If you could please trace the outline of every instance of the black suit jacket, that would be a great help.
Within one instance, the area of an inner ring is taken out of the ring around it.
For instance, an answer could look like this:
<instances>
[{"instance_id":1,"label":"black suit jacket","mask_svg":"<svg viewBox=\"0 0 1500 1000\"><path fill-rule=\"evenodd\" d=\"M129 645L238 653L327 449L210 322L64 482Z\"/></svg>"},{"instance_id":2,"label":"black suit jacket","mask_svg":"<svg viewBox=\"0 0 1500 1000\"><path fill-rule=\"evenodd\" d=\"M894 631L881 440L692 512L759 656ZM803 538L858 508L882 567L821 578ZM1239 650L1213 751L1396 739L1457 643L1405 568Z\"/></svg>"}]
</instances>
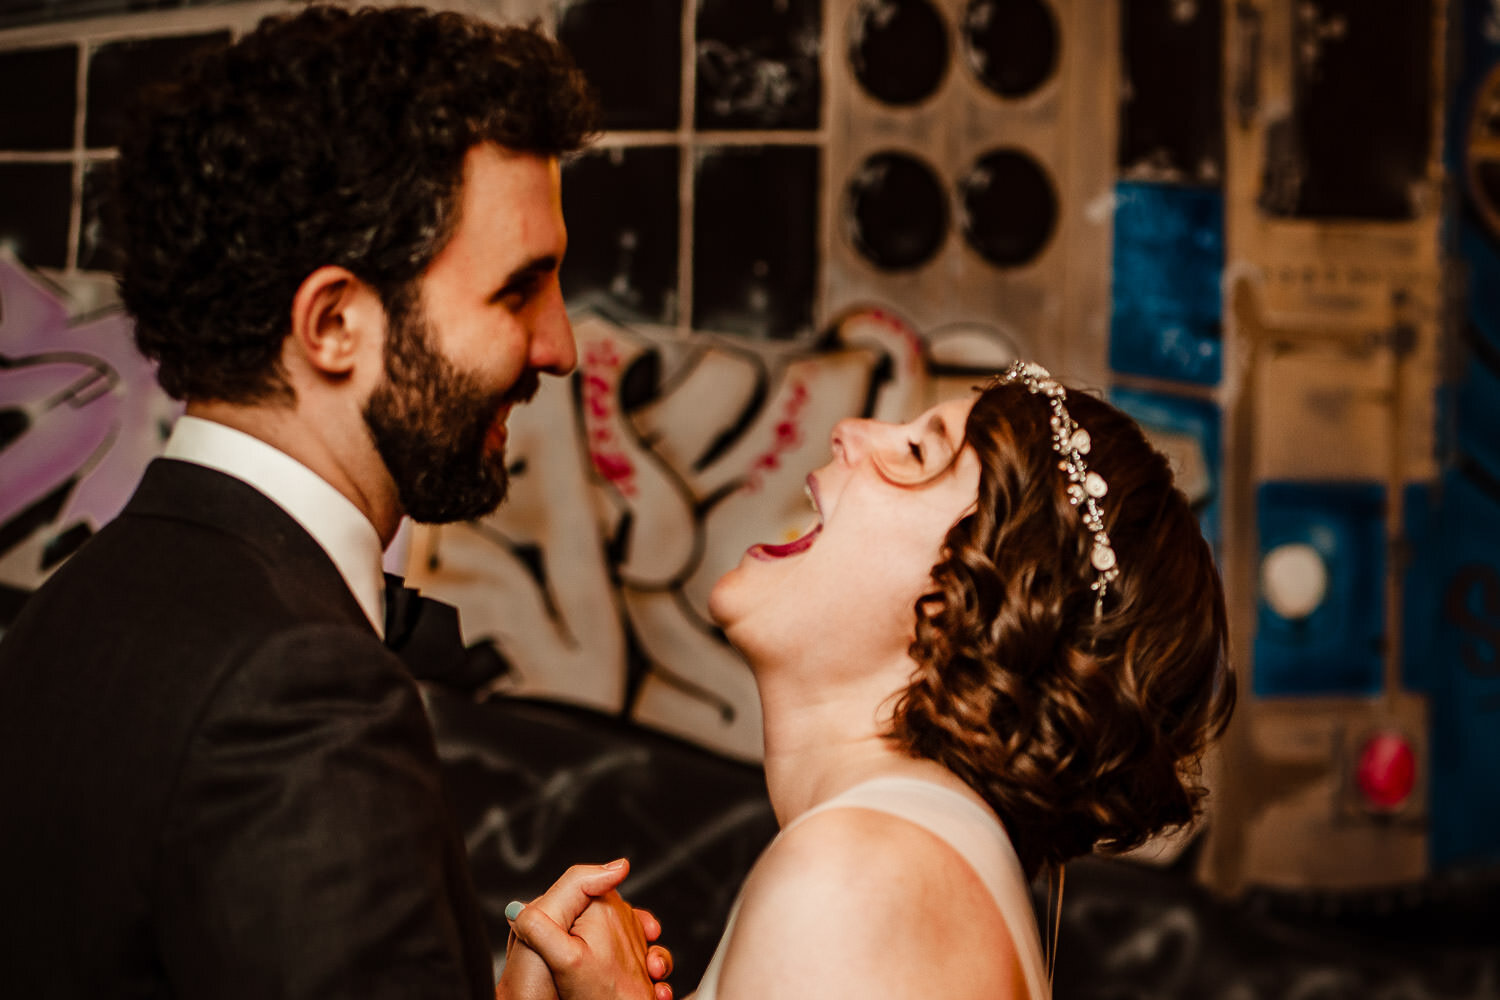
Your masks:
<instances>
[{"instance_id":1,"label":"black suit jacket","mask_svg":"<svg viewBox=\"0 0 1500 1000\"><path fill-rule=\"evenodd\" d=\"M429 724L414 680L376 635L330 559L305 530L266 497L234 478L189 463L154 461L124 513L98 533L31 598L0 644L0 992L20 997L493 997L491 958L460 841L449 818Z\"/></svg>"}]
</instances>

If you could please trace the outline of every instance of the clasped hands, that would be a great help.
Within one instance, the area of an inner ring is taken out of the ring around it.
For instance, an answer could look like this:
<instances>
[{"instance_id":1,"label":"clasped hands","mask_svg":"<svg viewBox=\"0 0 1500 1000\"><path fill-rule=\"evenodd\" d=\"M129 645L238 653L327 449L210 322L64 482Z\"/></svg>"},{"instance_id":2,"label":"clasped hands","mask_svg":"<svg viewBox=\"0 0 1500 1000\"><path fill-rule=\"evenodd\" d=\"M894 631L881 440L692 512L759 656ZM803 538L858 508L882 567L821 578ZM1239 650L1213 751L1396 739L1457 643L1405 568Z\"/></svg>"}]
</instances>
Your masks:
<instances>
[{"instance_id":1,"label":"clasped hands","mask_svg":"<svg viewBox=\"0 0 1500 1000\"><path fill-rule=\"evenodd\" d=\"M569 869L544 894L523 907L513 902L506 911L512 930L507 946L505 967L496 988L496 1000L672 1000L672 989L664 980L673 968L670 952L653 943L662 930L652 913L629 906L616 890L630 870L624 859L600 866L578 865Z\"/></svg>"}]
</instances>

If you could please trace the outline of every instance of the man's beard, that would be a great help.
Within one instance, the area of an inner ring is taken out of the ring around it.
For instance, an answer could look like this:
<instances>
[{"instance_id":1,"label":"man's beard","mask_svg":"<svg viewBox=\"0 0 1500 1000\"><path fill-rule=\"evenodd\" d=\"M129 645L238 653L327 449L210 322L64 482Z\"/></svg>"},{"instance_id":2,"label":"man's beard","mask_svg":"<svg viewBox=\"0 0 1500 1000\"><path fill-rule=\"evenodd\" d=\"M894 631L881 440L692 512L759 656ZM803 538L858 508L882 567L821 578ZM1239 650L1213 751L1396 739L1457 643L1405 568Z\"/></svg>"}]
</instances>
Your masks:
<instances>
[{"instance_id":1,"label":"man's beard","mask_svg":"<svg viewBox=\"0 0 1500 1000\"><path fill-rule=\"evenodd\" d=\"M506 496L509 482L503 452L487 453L486 439L498 411L509 402L526 402L539 387L537 372L528 368L507 391L486 391L474 376L458 369L434 348L431 327L419 302L393 307L385 356L386 377L371 394L363 415L376 447L394 481L403 510L419 523L446 523L477 518L494 511Z\"/></svg>"}]
</instances>

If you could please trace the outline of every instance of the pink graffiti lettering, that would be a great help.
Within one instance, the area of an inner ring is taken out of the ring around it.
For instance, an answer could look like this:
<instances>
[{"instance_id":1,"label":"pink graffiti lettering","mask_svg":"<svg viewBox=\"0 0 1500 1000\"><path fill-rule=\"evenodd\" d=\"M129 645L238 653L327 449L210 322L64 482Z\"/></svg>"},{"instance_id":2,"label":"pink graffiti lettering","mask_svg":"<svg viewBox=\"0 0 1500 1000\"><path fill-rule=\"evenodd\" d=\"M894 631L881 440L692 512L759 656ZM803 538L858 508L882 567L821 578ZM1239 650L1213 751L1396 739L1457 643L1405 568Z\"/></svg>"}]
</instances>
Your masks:
<instances>
[{"instance_id":1,"label":"pink graffiti lettering","mask_svg":"<svg viewBox=\"0 0 1500 1000\"><path fill-rule=\"evenodd\" d=\"M584 352L584 370L582 376L585 424L590 446L590 461L596 473L626 497L636 497L635 468L629 457L619 446L611 422L614 411L614 392L622 362L612 343L606 341L590 344Z\"/></svg>"},{"instance_id":2,"label":"pink graffiti lettering","mask_svg":"<svg viewBox=\"0 0 1500 1000\"><path fill-rule=\"evenodd\" d=\"M799 420L810 396L804 383L797 381L791 384L789 394L784 406L781 420L776 423L774 430L774 438L771 448L759 456L752 464L752 471L742 488L749 492L757 492L763 484L762 472L775 470L780 467L782 454L799 446L804 440Z\"/></svg>"}]
</instances>

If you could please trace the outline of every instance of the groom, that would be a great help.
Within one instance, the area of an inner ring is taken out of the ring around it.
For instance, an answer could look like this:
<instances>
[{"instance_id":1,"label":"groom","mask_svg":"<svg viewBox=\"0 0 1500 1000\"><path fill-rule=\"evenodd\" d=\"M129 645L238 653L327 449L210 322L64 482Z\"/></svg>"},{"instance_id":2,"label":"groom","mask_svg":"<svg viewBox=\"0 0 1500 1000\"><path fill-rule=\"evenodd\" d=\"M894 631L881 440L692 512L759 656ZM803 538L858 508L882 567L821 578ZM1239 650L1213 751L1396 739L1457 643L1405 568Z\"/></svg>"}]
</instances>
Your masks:
<instances>
[{"instance_id":1,"label":"groom","mask_svg":"<svg viewBox=\"0 0 1500 1000\"><path fill-rule=\"evenodd\" d=\"M102 530L30 600L0 645L0 979L16 996L265 997L494 997L490 950L416 684L390 648L381 557L404 515L430 523L472 518L493 510L506 494L506 415L536 392L540 375L566 375L577 355L557 278L567 243L559 194L559 156L581 148L596 130L597 110L581 77L556 45L535 31L412 9L313 8L269 21L162 93L122 143L117 167L122 300L137 322L137 343L186 412L121 516ZM566 875L562 925L625 873L600 867Z\"/></svg>"}]
</instances>

